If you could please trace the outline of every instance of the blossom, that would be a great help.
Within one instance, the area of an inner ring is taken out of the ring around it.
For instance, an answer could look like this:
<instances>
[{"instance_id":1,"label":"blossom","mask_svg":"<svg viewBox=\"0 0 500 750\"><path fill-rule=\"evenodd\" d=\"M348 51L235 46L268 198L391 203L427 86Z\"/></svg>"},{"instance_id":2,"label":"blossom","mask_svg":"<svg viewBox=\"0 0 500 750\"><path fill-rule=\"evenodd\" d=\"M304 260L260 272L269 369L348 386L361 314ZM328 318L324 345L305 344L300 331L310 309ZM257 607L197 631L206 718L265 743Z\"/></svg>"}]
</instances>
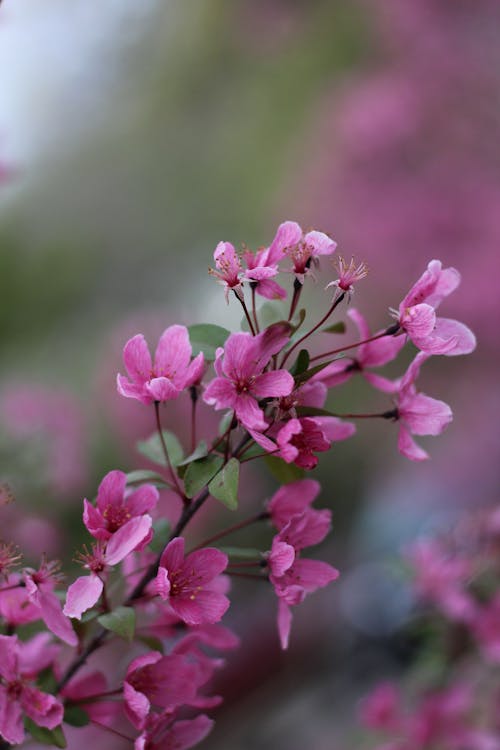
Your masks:
<instances>
[{"instance_id":1,"label":"blossom","mask_svg":"<svg viewBox=\"0 0 500 750\"><path fill-rule=\"evenodd\" d=\"M191 702L195 698L199 683L199 671L197 665L188 661L184 656L176 655L163 655L155 650L136 658L131 662L127 670L123 688L126 715L137 729L143 729L152 706L171 709Z\"/></svg>"},{"instance_id":2,"label":"blossom","mask_svg":"<svg viewBox=\"0 0 500 750\"><path fill-rule=\"evenodd\" d=\"M436 317L435 311L443 299L455 290L460 282L460 274L453 268L443 269L440 261L432 259L424 273L412 287L400 304L396 316L401 327L420 350L432 354L460 355L472 352L476 345L475 337L468 327L458 321Z\"/></svg>"},{"instance_id":3,"label":"blossom","mask_svg":"<svg viewBox=\"0 0 500 750\"><path fill-rule=\"evenodd\" d=\"M333 286L345 293L347 293L350 298L354 290L354 284L366 277L368 274L368 269L365 263L361 263L356 267L353 257L348 266L343 257L339 256L337 266L340 275L338 279L327 284L326 288Z\"/></svg>"},{"instance_id":4,"label":"blossom","mask_svg":"<svg viewBox=\"0 0 500 750\"><path fill-rule=\"evenodd\" d=\"M161 557L157 576L155 580L155 588L160 597L168 601L173 610L185 622L190 625L199 625L205 623L214 623L219 621L229 606L229 601L225 595L219 591L215 579L227 567L228 559L225 554L214 548L207 548L195 551L184 557L184 538L176 537L168 544Z\"/></svg>"},{"instance_id":5,"label":"blossom","mask_svg":"<svg viewBox=\"0 0 500 750\"><path fill-rule=\"evenodd\" d=\"M23 577L29 601L39 610L39 614L49 629L62 640L72 646L77 646L78 639L67 617L63 612L60 600L54 592L54 588L58 582L57 572L60 564L53 562L49 563L44 560L37 571L27 567L23 573Z\"/></svg>"},{"instance_id":6,"label":"blossom","mask_svg":"<svg viewBox=\"0 0 500 750\"><path fill-rule=\"evenodd\" d=\"M129 554L143 543L145 539L150 538L152 520L149 514L132 518L115 532L107 543L99 542L93 546L91 552L87 552L81 556L84 567L89 569L91 575L78 577L69 587L63 612L69 617L80 619L83 612L92 607L99 599L102 593L104 585L102 578L108 567L113 566L122 561Z\"/></svg>"},{"instance_id":7,"label":"blossom","mask_svg":"<svg viewBox=\"0 0 500 750\"><path fill-rule=\"evenodd\" d=\"M327 509L321 510L314 510L310 507L312 503L318 495L321 489L319 482L311 479L302 479L297 481L286 484L279 488L269 501L267 505L267 510L274 526L280 531L295 515L300 515L306 512L323 519L329 524L332 512Z\"/></svg>"},{"instance_id":8,"label":"blossom","mask_svg":"<svg viewBox=\"0 0 500 750\"><path fill-rule=\"evenodd\" d=\"M145 484L126 496L127 475L121 471L115 470L106 474L99 486L97 494L96 506L94 506L85 498L83 519L87 530L97 539L107 541L132 518L142 516L155 507L158 501L159 495L158 491L153 485ZM143 544L149 542L147 538Z\"/></svg>"},{"instance_id":9,"label":"blossom","mask_svg":"<svg viewBox=\"0 0 500 750\"><path fill-rule=\"evenodd\" d=\"M419 374L421 365L430 356L423 352L419 352L406 371L399 384L397 396L397 414L400 424L398 442L399 451L410 460L421 461L429 457L427 453L415 443L411 435L439 435L451 421L453 416L450 407L444 402L430 397L418 392L414 384Z\"/></svg>"},{"instance_id":10,"label":"blossom","mask_svg":"<svg viewBox=\"0 0 500 750\"><path fill-rule=\"evenodd\" d=\"M255 253L245 250L244 257L247 265L247 269L244 273L245 278L249 280L257 293L268 299L284 299L288 295L285 289L272 279L278 272L278 265L271 260L270 248L262 248Z\"/></svg>"},{"instance_id":11,"label":"blossom","mask_svg":"<svg viewBox=\"0 0 500 750\"><path fill-rule=\"evenodd\" d=\"M22 642L14 635L10 636L0 635L0 676L3 680L0 684L0 734L7 743L20 744L24 741L23 712L39 726L53 729L62 723L63 715L63 707L61 702L55 697L39 690L30 683L40 671L51 664L55 655L54 648L49 647L49 635L43 632L26 642Z\"/></svg>"},{"instance_id":12,"label":"blossom","mask_svg":"<svg viewBox=\"0 0 500 750\"><path fill-rule=\"evenodd\" d=\"M330 255L336 250L336 243L327 235L321 232L313 230L304 234L299 224L292 221L288 221L281 224L269 249L268 261L274 262L286 256L290 257L293 263L293 271L299 283L304 283L304 279L309 270L312 261L323 255Z\"/></svg>"},{"instance_id":13,"label":"blossom","mask_svg":"<svg viewBox=\"0 0 500 750\"><path fill-rule=\"evenodd\" d=\"M329 450L332 441L337 441L346 439L354 433L355 427L350 423L345 423L334 417L305 417L298 419L291 419L281 428L276 437L276 441L279 448L279 456L288 463L293 463L305 469L312 469L317 465L318 459L315 453Z\"/></svg>"},{"instance_id":14,"label":"blossom","mask_svg":"<svg viewBox=\"0 0 500 750\"><path fill-rule=\"evenodd\" d=\"M193 719L178 721L173 720L171 713L167 712L149 721L147 729L136 739L133 750L187 750L205 739L213 727L213 721L203 714Z\"/></svg>"},{"instance_id":15,"label":"blossom","mask_svg":"<svg viewBox=\"0 0 500 750\"><path fill-rule=\"evenodd\" d=\"M191 361L192 350L186 326L172 325L165 330L161 336L157 347L153 365L147 344L143 335L138 334L126 342L123 352L124 363L129 377L117 374L117 389L121 395L138 400L145 404L170 400L177 398L183 390L194 384L201 378L204 367L204 358L201 352Z\"/></svg>"},{"instance_id":16,"label":"blossom","mask_svg":"<svg viewBox=\"0 0 500 750\"><path fill-rule=\"evenodd\" d=\"M231 334L227 340L224 349L218 348L215 365L217 376L208 385L203 395L204 401L218 409L229 408L234 410L237 418L248 430L264 430L267 426L263 411L258 404L259 399L279 397L290 394L294 385L293 377L285 370L275 370L263 372L272 355L278 353L287 343L289 336L288 325L276 324L266 329L256 336L244 332Z\"/></svg>"},{"instance_id":17,"label":"blossom","mask_svg":"<svg viewBox=\"0 0 500 750\"><path fill-rule=\"evenodd\" d=\"M233 245L228 242L219 242L214 252L214 259L216 263L216 270L210 268L209 272L219 280L225 287L225 294L226 302L228 302L229 291L233 291L242 302L244 298L241 278L242 274L241 263Z\"/></svg>"}]
</instances>

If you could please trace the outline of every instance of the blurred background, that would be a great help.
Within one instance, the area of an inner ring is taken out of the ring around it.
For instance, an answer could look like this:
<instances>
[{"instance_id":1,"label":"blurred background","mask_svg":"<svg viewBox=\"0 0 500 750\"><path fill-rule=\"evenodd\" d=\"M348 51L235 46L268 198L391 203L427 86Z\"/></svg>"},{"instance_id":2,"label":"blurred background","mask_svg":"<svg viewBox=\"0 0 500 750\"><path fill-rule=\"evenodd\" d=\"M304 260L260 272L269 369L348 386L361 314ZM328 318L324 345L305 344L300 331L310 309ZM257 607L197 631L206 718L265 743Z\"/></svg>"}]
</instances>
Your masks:
<instances>
[{"instance_id":1,"label":"blurred background","mask_svg":"<svg viewBox=\"0 0 500 750\"><path fill-rule=\"evenodd\" d=\"M272 598L248 585L237 594L246 610L232 617L245 645L230 661L222 688L227 699L205 748L272 748L332 750L363 746L355 728L357 699L375 680L399 672L411 654L412 638L400 631L411 616L412 600L402 578L393 575L392 562L406 542L425 530L448 526L464 508L493 502L498 484L498 362L500 199L500 4L495 0L203 0L107 0L51 0L42 5L25 0L3 0L0 11L0 475L17 500L2 509L2 533L32 553L69 556L78 540L82 496L92 496L102 475L113 467L128 470L142 465L133 442L153 431L152 415L116 396L115 380L125 339L141 330L152 339L169 324L211 321L236 329L240 316L206 272L219 239L256 248L270 243L279 222L290 219L332 234L343 255L368 262L370 276L359 285L355 301L375 329L389 324L388 315L433 257L461 270L462 288L444 304L443 315L463 320L478 334L478 351L464 359L439 358L427 365L421 383L426 393L451 403L456 418L444 436L425 444L433 460L416 466L398 455L391 424L364 425L355 441L337 446L313 474L324 486L319 502L334 510L334 535L320 554L343 571L338 583L312 597L295 618L290 651L283 656L277 646ZM335 393L335 406L376 405L376 397L356 383ZM272 479L256 474L262 500L276 489ZM327 268L312 296L316 299L333 272Z\"/></svg>"}]
</instances>

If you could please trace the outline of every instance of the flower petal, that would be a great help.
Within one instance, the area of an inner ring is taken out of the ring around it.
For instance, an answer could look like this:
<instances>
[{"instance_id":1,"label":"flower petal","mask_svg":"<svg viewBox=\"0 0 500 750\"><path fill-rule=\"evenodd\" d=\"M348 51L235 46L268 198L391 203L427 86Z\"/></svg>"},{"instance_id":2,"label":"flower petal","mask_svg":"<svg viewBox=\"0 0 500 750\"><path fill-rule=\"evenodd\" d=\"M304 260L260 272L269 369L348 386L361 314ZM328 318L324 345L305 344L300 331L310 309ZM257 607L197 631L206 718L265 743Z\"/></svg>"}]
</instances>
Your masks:
<instances>
[{"instance_id":1,"label":"flower petal","mask_svg":"<svg viewBox=\"0 0 500 750\"><path fill-rule=\"evenodd\" d=\"M91 608L100 598L103 588L103 583L98 576L91 574L92 575L79 577L68 589L66 601L63 612L66 616L80 619L83 612Z\"/></svg>"}]
</instances>

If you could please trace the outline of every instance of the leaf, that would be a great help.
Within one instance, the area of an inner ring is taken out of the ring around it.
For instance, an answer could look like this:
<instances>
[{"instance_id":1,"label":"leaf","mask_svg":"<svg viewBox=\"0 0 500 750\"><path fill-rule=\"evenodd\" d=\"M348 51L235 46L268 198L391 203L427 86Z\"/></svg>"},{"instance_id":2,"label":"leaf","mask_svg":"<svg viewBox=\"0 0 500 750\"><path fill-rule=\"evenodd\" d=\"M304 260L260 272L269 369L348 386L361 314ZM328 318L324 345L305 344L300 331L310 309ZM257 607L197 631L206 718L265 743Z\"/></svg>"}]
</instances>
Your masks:
<instances>
[{"instance_id":1,"label":"leaf","mask_svg":"<svg viewBox=\"0 0 500 750\"><path fill-rule=\"evenodd\" d=\"M215 455L209 455L207 457L194 461L188 465L184 478L186 496L191 499L206 486L219 470L223 464L223 458Z\"/></svg>"},{"instance_id":2,"label":"leaf","mask_svg":"<svg viewBox=\"0 0 500 750\"><path fill-rule=\"evenodd\" d=\"M127 473L127 485L149 483L159 487L168 486L164 478L155 471L147 469L140 469Z\"/></svg>"},{"instance_id":3,"label":"leaf","mask_svg":"<svg viewBox=\"0 0 500 750\"><path fill-rule=\"evenodd\" d=\"M193 461L198 459L203 458L208 455L208 447L206 441L202 440L191 454L178 463L177 466L185 466Z\"/></svg>"},{"instance_id":4,"label":"leaf","mask_svg":"<svg viewBox=\"0 0 500 750\"><path fill-rule=\"evenodd\" d=\"M265 456L264 460L268 468L274 477L282 484L286 484L302 478L305 476L305 471L301 468L292 463L288 464L282 459L275 456Z\"/></svg>"},{"instance_id":5,"label":"leaf","mask_svg":"<svg viewBox=\"0 0 500 750\"><path fill-rule=\"evenodd\" d=\"M25 727L34 739L43 744L54 746L60 748L66 748L67 744L63 729L61 725L58 726L53 729L49 729L39 726L33 721L29 717L25 717Z\"/></svg>"},{"instance_id":6,"label":"leaf","mask_svg":"<svg viewBox=\"0 0 500 750\"><path fill-rule=\"evenodd\" d=\"M218 433L221 437L228 430L234 418L234 411L232 410L224 414L219 424Z\"/></svg>"},{"instance_id":7,"label":"leaf","mask_svg":"<svg viewBox=\"0 0 500 750\"><path fill-rule=\"evenodd\" d=\"M115 633L126 640L132 641L135 633L135 621L136 619L135 610L131 607L120 606L111 612L98 617L98 622L106 629Z\"/></svg>"},{"instance_id":8,"label":"leaf","mask_svg":"<svg viewBox=\"0 0 500 750\"><path fill-rule=\"evenodd\" d=\"M301 308L298 314L297 319L294 317L291 322L292 326L292 330L294 333L300 328L304 321L306 316L306 312L305 308Z\"/></svg>"},{"instance_id":9,"label":"leaf","mask_svg":"<svg viewBox=\"0 0 500 750\"><path fill-rule=\"evenodd\" d=\"M207 360L215 360L216 349L223 346L230 333L228 330L220 326L211 324L196 324L188 327L189 336L192 347L192 353L195 357L198 353L203 352L204 356Z\"/></svg>"},{"instance_id":10,"label":"leaf","mask_svg":"<svg viewBox=\"0 0 500 750\"><path fill-rule=\"evenodd\" d=\"M72 726L80 727L86 726L90 722L90 718L88 714L84 709L77 705L70 705L65 706L64 717L64 722Z\"/></svg>"},{"instance_id":11,"label":"leaf","mask_svg":"<svg viewBox=\"0 0 500 750\"><path fill-rule=\"evenodd\" d=\"M159 435L157 431L146 440L137 442L137 451L153 462L163 466L167 465ZM183 458L183 450L176 436L171 432L164 430L162 432L167 448L171 463L175 467Z\"/></svg>"},{"instance_id":12,"label":"leaf","mask_svg":"<svg viewBox=\"0 0 500 750\"><path fill-rule=\"evenodd\" d=\"M157 554L161 553L169 541L171 526L169 522L166 518L160 518L153 524L154 534L149 546L151 550Z\"/></svg>"},{"instance_id":13,"label":"leaf","mask_svg":"<svg viewBox=\"0 0 500 750\"><path fill-rule=\"evenodd\" d=\"M310 358L309 353L306 349L301 349L293 365L290 369L290 372L294 377L306 371L309 365Z\"/></svg>"},{"instance_id":14,"label":"leaf","mask_svg":"<svg viewBox=\"0 0 500 750\"><path fill-rule=\"evenodd\" d=\"M339 321L336 323L331 325L326 328L322 329L322 333L340 334L344 334L346 330L346 326L344 321Z\"/></svg>"},{"instance_id":15,"label":"leaf","mask_svg":"<svg viewBox=\"0 0 500 750\"><path fill-rule=\"evenodd\" d=\"M262 554L260 550L256 548L244 548L228 546L218 548L223 552L230 557L239 558L239 559L260 560L262 559Z\"/></svg>"},{"instance_id":16,"label":"leaf","mask_svg":"<svg viewBox=\"0 0 500 750\"><path fill-rule=\"evenodd\" d=\"M295 379L295 384L300 385L305 382L306 382L312 377L333 362L343 358L343 356L339 356L315 366L296 376Z\"/></svg>"},{"instance_id":17,"label":"leaf","mask_svg":"<svg viewBox=\"0 0 500 750\"><path fill-rule=\"evenodd\" d=\"M160 652L162 655L164 652L164 645L162 641L158 638L154 636L146 635L137 636L137 640L144 644L151 650Z\"/></svg>"},{"instance_id":18,"label":"leaf","mask_svg":"<svg viewBox=\"0 0 500 750\"><path fill-rule=\"evenodd\" d=\"M231 458L227 463L208 485L208 489L211 495L216 499L220 501L231 510L236 510L238 506L239 461L235 458Z\"/></svg>"}]
</instances>

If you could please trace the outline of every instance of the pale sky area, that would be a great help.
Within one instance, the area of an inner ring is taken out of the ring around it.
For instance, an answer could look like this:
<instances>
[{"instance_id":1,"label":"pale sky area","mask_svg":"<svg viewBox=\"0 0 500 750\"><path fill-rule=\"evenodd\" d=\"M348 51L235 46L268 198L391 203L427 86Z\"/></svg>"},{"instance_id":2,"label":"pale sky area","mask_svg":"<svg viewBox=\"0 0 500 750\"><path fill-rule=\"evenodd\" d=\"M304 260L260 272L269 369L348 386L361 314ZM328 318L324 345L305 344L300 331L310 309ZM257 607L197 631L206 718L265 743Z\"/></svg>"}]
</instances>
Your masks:
<instances>
[{"instance_id":1,"label":"pale sky area","mask_svg":"<svg viewBox=\"0 0 500 750\"><path fill-rule=\"evenodd\" d=\"M0 9L0 158L21 166L23 170L39 160L49 158L55 147L59 149L97 122L106 100L106 94L120 69L116 62L117 51L140 35L143 24L158 0L43 0L3 0Z\"/></svg>"}]
</instances>

